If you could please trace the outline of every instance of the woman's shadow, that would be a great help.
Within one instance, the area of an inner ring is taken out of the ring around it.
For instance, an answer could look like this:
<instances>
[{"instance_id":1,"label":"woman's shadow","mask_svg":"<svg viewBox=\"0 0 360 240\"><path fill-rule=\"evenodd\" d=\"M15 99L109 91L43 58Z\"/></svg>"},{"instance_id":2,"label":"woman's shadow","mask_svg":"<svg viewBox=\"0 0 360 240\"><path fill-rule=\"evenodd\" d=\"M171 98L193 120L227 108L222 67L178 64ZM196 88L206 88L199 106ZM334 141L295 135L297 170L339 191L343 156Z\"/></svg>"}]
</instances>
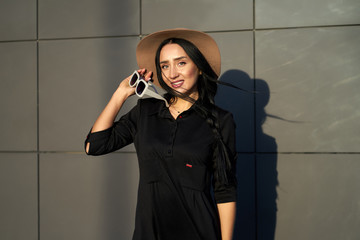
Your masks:
<instances>
[{"instance_id":1,"label":"woman's shadow","mask_svg":"<svg viewBox=\"0 0 360 240\"><path fill-rule=\"evenodd\" d=\"M248 74L240 70L228 70L218 79L222 82L229 83L244 90L245 91L219 84L218 92L215 99L218 106L233 113L236 124L236 146L238 154L237 166L238 186L238 195L236 221L234 232L234 240L256 240L274 240L276 224L277 205L276 204L277 195L276 188L278 184L277 173L277 145L275 139L262 131L262 125L265 121L267 116L265 108L270 98L270 93L268 85L263 79L251 79Z\"/></svg>"}]
</instances>

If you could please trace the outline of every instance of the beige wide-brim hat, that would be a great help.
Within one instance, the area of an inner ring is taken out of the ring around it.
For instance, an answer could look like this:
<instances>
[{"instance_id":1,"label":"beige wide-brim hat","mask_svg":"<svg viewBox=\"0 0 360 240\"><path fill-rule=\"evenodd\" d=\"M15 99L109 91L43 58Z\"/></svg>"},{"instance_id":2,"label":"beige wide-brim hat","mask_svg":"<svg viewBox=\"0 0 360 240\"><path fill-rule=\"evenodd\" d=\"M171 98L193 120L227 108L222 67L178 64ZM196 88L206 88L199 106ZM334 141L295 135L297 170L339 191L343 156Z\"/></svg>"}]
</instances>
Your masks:
<instances>
[{"instance_id":1,"label":"beige wide-brim hat","mask_svg":"<svg viewBox=\"0 0 360 240\"><path fill-rule=\"evenodd\" d=\"M170 29L156 32L146 36L138 43L136 51L136 55L137 61L139 68L144 68L153 72L153 77L154 83L160 86L158 80L156 72L155 59L156 52L161 43L165 40L171 38L179 38L187 40L194 44L200 51L204 56L216 74L220 77L221 67L221 58L219 49L214 39L207 34L199 31L182 28L177 28L175 29Z\"/></svg>"}]
</instances>

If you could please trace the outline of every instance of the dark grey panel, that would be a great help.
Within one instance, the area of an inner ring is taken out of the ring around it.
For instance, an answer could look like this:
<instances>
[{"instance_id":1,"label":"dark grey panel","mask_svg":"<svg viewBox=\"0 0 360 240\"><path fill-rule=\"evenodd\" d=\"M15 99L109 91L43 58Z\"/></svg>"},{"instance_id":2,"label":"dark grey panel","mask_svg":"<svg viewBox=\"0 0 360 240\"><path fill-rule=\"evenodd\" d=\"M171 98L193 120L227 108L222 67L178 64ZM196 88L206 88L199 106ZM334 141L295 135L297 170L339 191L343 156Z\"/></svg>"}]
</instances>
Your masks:
<instances>
[{"instance_id":1,"label":"dark grey panel","mask_svg":"<svg viewBox=\"0 0 360 240\"><path fill-rule=\"evenodd\" d=\"M0 3L0 41L13 40L36 39L36 0L2 0Z\"/></svg>"},{"instance_id":2,"label":"dark grey panel","mask_svg":"<svg viewBox=\"0 0 360 240\"><path fill-rule=\"evenodd\" d=\"M255 188L255 168L254 155L248 154L239 154L237 160L237 178L238 182L237 201L237 212L234 232L234 236L233 240L241 240L245 239L250 240L256 240L256 217Z\"/></svg>"},{"instance_id":3,"label":"dark grey panel","mask_svg":"<svg viewBox=\"0 0 360 240\"><path fill-rule=\"evenodd\" d=\"M0 189L1 193L0 218L0 239L22 240L25 239L34 240L38 239L38 207L37 202L38 198L37 191L37 154L12 154L0 153Z\"/></svg>"},{"instance_id":4,"label":"dark grey panel","mask_svg":"<svg viewBox=\"0 0 360 240\"><path fill-rule=\"evenodd\" d=\"M237 32L226 32L210 33L209 35L213 37L217 43L219 47L221 55L221 66L222 74L224 74L228 71L233 70L240 70L246 73L251 77L253 77L253 31L239 31Z\"/></svg>"},{"instance_id":5,"label":"dark grey panel","mask_svg":"<svg viewBox=\"0 0 360 240\"><path fill-rule=\"evenodd\" d=\"M0 130L1 134L0 145L0 150L5 151L32 151L37 149L37 78L36 65L37 61L36 52L36 42L15 42L13 43L0 43L0 103L1 119Z\"/></svg>"},{"instance_id":6,"label":"dark grey panel","mask_svg":"<svg viewBox=\"0 0 360 240\"><path fill-rule=\"evenodd\" d=\"M263 28L285 27L308 26L331 25L360 24L360 2L357 0L344 0L340 1L336 0L319 0L315 1L311 0L304 0L300 1L292 0L256 0L256 28Z\"/></svg>"},{"instance_id":7,"label":"dark grey panel","mask_svg":"<svg viewBox=\"0 0 360 240\"><path fill-rule=\"evenodd\" d=\"M211 34L217 43L220 49L222 61L222 74L220 78L220 81L232 84L236 86L251 92L254 88L253 71L253 32L232 32L230 33L215 33ZM255 148L254 143L254 95L243 91L226 86L220 84L216 98L216 103L221 107L233 113L236 124L237 146L237 152L253 152Z\"/></svg>"},{"instance_id":8,"label":"dark grey panel","mask_svg":"<svg viewBox=\"0 0 360 240\"><path fill-rule=\"evenodd\" d=\"M256 202L256 208L257 234L257 239L266 240L271 240L278 239L275 236L275 232L277 232L277 222L278 196L277 192L278 182L278 158L277 154L269 154L265 155L256 155L256 176L255 180Z\"/></svg>"},{"instance_id":9,"label":"dark grey panel","mask_svg":"<svg viewBox=\"0 0 360 240\"><path fill-rule=\"evenodd\" d=\"M356 154L292 154L268 155L257 156L257 185L258 207L258 229L259 239L271 239L269 226L273 226L272 221L276 221L276 240L286 240L290 239L299 240L307 239L311 240L322 239L336 240L341 239L358 239L359 235L358 226L360 225L359 208L360 193L359 188L360 176L357 172L360 168L360 156Z\"/></svg>"},{"instance_id":10,"label":"dark grey panel","mask_svg":"<svg viewBox=\"0 0 360 240\"><path fill-rule=\"evenodd\" d=\"M82 1L63 0L61 1L51 1L39 0L39 38L61 38L78 37L101 36L107 36L128 35L139 34L140 25L139 21L140 17L139 1L126 0L118 1L111 0L107 1L98 0Z\"/></svg>"},{"instance_id":11,"label":"dark grey panel","mask_svg":"<svg viewBox=\"0 0 360 240\"><path fill-rule=\"evenodd\" d=\"M322 152L359 152L360 138L360 130L358 120L360 116L360 68L360 50L358 46L360 41L360 27L342 27L335 28L299 29L256 32L256 76L264 80L263 84L257 84L257 89L259 93L257 100L257 122L263 122L262 127L257 129L257 145L259 151L273 151L264 142L261 137L274 138L278 144L278 150L288 152L307 152L311 151ZM262 112L265 106L267 115Z\"/></svg>"},{"instance_id":12,"label":"dark grey panel","mask_svg":"<svg viewBox=\"0 0 360 240\"><path fill-rule=\"evenodd\" d=\"M42 41L40 44L40 149L43 151L83 151L83 143L87 134L97 117L110 99L121 80L130 75L137 67L135 56L135 49L139 38L133 37L126 38L93 39L54 41ZM124 106L120 114L121 115L129 110L137 101L137 97L132 97Z\"/></svg>"},{"instance_id":13,"label":"dark grey panel","mask_svg":"<svg viewBox=\"0 0 360 240\"><path fill-rule=\"evenodd\" d=\"M250 29L253 25L252 17L253 13L252 8L253 4L251 0L229 0L225 2L215 0L201 1L195 1L189 0L179 1L171 0L167 1L149 0L142 0L142 31L147 34L159 30L178 27L196 29L204 31L227 30Z\"/></svg>"},{"instance_id":14,"label":"dark grey panel","mask_svg":"<svg viewBox=\"0 0 360 240\"><path fill-rule=\"evenodd\" d=\"M42 154L40 157L40 166L41 170L40 175L40 210L41 237L44 239L50 239L54 240L61 239L86 239L90 240L107 239L131 239L132 233L134 229L136 197L138 182L138 168L136 154L111 154L106 156L96 157L90 157L83 154Z\"/></svg>"}]
</instances>

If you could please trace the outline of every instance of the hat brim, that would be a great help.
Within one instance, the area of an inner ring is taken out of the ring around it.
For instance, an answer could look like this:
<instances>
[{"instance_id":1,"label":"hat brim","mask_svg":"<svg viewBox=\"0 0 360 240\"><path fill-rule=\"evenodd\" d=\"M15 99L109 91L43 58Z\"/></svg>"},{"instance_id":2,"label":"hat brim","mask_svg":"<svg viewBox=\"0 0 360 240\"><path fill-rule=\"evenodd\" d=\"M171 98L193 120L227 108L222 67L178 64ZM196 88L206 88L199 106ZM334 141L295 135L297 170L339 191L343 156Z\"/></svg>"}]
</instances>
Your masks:
<instances>
[{"instance_id":1,"label":"hat brim","mask_svg":"<svg viewBox=\"0 0 360 240\"><path fill-rule=\"evenodd\" d=\"M199 31L181 28L175 28L177 29L172 29L156 32L146 36L138 43L136 51L136 56L138 65L141 69L145 68L146 69L153 72L153 80L156 85L160 86L158 80L156 72L155 59L156 52L161 43L165 40L171 38L179 38L187 40L194 44L198 48L210 65L216 74L219 76L221 71L221 58L219 49L214 39L207 34Z\"/></svg>"}]
</instances>

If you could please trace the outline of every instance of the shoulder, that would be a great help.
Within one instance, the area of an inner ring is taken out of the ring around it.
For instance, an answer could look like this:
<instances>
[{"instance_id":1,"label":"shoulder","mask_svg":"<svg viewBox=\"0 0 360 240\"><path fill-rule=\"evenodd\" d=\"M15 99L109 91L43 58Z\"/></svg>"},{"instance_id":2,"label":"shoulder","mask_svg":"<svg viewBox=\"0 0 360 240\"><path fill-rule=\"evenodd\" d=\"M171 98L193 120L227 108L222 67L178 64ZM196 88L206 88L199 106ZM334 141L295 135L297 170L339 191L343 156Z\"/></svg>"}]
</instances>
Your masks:
<instances>
[{"instance_id":1,"label":"shoulder","mask_svg":"<svg viewBox=\"0 0 360 240\"><path fill-rule=\"evenodd\" d=\"M144 98L138 100L137 106L141 112L142 113L147 114L151 114L159 112L161 109L165 107L164 101L162 100L157 99L153 98Z\"/></svg>"},{"instance_id":2,"label":"shoulder","mask_svg":"<svg viewBox=\"0 0 360 240\"><path fill-rule=\"evenodd\" d=\"M218 120L219 128L220 128L222 132L227 131L231 132L235 131L236 127L236 124L232 113L215 105L215 109L217 112L218 116Z\"/></svg>"},{"instance_id":3,"label":"shoulder","mask_svg":"<svg viewBox=\"0 0 360 240\"><path fill-rule=\"evenodd\" d=\"M233 115L232 113L215 105L215 111L216 111L218 115L218 119L220 123L221 126L221 123L225 121L226 122L230 122L228 121L234 122Z\"/></svg>"}]
</instances>

